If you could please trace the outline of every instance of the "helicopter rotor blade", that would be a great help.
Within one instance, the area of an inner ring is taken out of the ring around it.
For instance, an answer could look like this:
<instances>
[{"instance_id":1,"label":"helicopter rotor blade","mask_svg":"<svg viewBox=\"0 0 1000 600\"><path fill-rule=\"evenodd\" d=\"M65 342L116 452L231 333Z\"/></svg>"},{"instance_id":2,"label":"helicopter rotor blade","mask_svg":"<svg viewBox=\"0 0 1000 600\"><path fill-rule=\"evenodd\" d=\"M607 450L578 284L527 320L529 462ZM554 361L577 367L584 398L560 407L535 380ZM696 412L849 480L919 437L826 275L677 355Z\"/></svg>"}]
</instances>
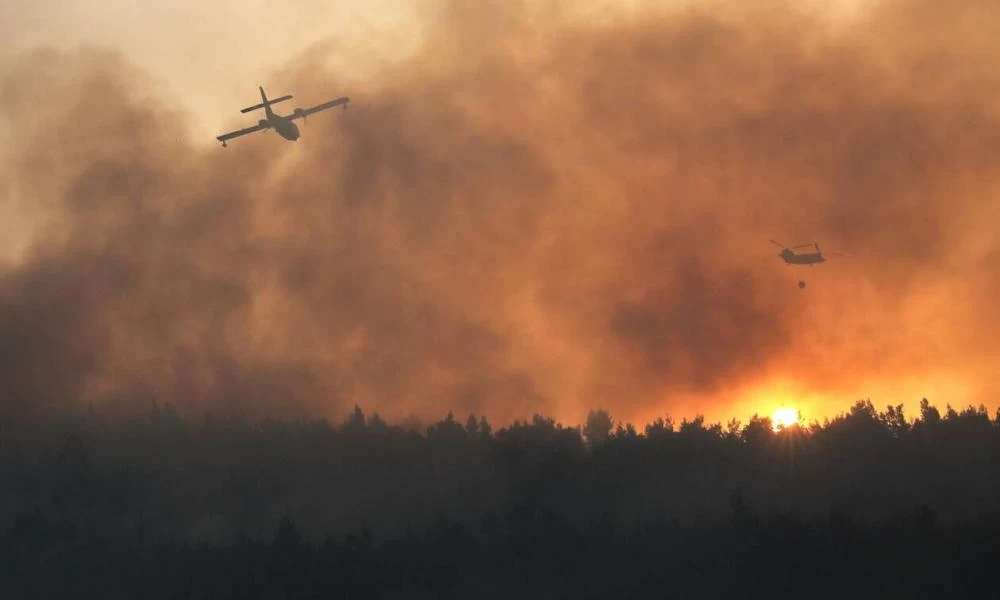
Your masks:
<instances>
[{"instance_id":1,"label":"helicopter rotor blade","mask_svg":"<svg viewBox=\"0 0 1000 600\"><path fill-rule=\"evenodd\" d=\"M772 239L769 240L769 241L781 248L786 250L786 246L783 245L776 241Z\"/></svg>"},{"instance_id":2,"label":"helicopter rotor blade","mask_svg":"<svg viewBox=\"0 0 1000 600\"><path fill-rule=\"evenodd\" d=\"M797 249L809 247L815 245L810 243L811 244L804 244L792 247L792 249Z\"/></svg>"}]
</instances>

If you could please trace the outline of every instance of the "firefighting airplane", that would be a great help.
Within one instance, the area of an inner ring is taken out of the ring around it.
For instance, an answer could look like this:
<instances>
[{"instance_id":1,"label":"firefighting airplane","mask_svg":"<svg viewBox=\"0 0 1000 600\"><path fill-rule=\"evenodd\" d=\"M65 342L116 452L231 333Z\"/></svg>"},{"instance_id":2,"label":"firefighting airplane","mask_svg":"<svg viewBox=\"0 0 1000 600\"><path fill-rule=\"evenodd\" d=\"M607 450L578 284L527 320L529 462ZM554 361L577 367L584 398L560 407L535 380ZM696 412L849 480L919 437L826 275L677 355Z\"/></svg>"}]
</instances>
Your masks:
<instances>
[{"instance_id":1,"label":"firefighting airplane","mask_svg":"<svg viewBox=\"0 0 1000 600\"><path fill-rule=\"evenodd\" d=\"M261 119L256 126L251 127L227 133L217 137L223 147L227 147L227 140L271 128L286 140L294 141L298 139L300 135L299 129L293 121L301 117L305 123L307 116L320 111L340 106L346 109L350 101L348 97L341 97L307 109L296 108L291 115L284 116L276 114L271 110L271 105L294 98L290 94L271 100L267 98L263 87L259 87L262 103L242 109L240 113L245 113L262 108L265 110L265 119Z\"/></svg>"}]
</instances>

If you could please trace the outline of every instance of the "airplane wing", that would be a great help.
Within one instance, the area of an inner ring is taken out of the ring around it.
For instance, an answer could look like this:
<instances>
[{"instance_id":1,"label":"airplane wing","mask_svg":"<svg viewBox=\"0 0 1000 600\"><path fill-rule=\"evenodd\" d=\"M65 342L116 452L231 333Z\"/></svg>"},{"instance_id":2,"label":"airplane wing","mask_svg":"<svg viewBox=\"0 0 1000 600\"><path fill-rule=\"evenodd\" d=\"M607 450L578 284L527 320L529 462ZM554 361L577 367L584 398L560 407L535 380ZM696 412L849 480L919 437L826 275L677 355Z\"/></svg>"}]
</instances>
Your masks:
<instances>
[{"instance_id":1,"label":"airplane wing","mask_svg":"<svg viewBox=\"0 0 1000 600\"><path fill-rule=\"evenodd\" d=\"M217 137L216 139L222 143L223 147L227 145L225 141L248 134L263 130L268 128L267 126L263 126L259 125L227 133Z\"/></svg>"},{"instance_id":2,"label":"airplane wing","mask_svg":"<svg viewBox=\"0 0 1000 600\"><path fill-rule=\"evenodd\" d=\"M346 106L350 101L348 97L342 97L307 109L296 109L293 114L288 115L286 118L292 120L299 118L303 118L314 113L339 106Z\"/></svg>"}]
</instances>

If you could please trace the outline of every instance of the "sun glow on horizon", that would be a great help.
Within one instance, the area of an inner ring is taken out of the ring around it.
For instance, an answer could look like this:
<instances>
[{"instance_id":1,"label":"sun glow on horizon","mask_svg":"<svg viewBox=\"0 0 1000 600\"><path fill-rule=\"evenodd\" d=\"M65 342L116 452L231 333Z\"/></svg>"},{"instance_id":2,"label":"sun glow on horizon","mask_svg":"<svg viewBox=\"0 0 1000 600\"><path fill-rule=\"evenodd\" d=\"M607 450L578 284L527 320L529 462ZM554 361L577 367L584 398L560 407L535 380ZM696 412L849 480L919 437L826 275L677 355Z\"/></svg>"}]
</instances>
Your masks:
<instances>
[{"instance_id":1,"label":"sun glow on horizon","mask_svg":"<svg viewBox=\"0 0 1000 600\"><path fill-rule=\"evenodd\" d=\"M772 426L775 431L777 431L799 424L800 417L799 412L797 409L790 407L781 407L774 411L772 418Z\"/></svg>"}]
</instances>

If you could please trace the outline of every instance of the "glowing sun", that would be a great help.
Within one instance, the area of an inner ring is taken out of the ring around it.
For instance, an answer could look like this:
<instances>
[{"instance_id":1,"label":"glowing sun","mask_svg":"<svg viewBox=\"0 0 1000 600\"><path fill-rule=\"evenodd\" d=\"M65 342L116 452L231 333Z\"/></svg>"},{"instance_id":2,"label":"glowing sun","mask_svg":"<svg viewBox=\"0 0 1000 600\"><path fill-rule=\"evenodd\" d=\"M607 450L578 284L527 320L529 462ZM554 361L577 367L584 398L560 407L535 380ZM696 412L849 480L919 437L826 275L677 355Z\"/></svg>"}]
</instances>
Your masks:
<instances>
[{"instance_id":1,"label":"glowing sun","mask_svg":"<svg viewBox=\"0 0 1000 600\"><path fill-rule=\"evenodd\" d=\"M797 409L789 407L783 407L777 409L772 416L772 425L775 431L793 426L799 423L799 413Z\"/></svg>"}]
</instances>

